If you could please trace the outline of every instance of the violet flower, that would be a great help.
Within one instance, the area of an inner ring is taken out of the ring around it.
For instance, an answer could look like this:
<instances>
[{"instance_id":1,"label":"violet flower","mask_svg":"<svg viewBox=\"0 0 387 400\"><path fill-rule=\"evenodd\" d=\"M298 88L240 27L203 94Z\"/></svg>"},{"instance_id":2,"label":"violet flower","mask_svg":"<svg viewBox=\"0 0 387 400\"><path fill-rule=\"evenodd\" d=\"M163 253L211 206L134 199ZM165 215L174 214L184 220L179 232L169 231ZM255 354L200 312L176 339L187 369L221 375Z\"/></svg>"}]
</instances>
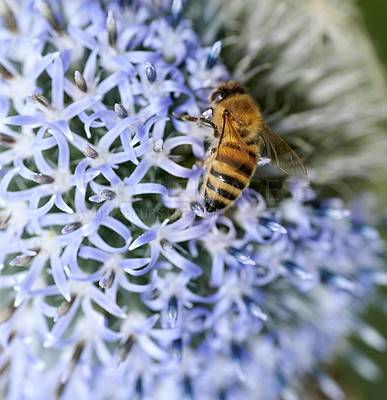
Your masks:
<instances>
[{"instance_id":1,"label":"violet flower","mask_svg":"<svg viewBox=\"0 0 387 400\"><path fill-rule=\"evenodd\" d=\"M0 6L0 146L0 397L8 400L75 399L262 399L266 400L308 398L307 379L311 379L332 400L343 400L344 394L322 366L343 348L350 359L357 359L360 373L372 379L378 376L378 369L348 345L340 346L353 331L365 342L382 352L387 344L380 334L356 316L379 283L386 285L384 243L357 199L350 206L339 199L320 199L318 182L325 176L312 161L310 183L281 179L281 191L273 203L274 192L264 193L255 179L224 215L206 213L200 189L205 173L201 163L212 141L212 130L172 118L172 112L208 115L208 91L232 76L222 62L222 42L213 36L218 24L208 34L194 30L207 20L202 11L192 10L192 22L184 0L122 2L5 0ZM296 14L289 27L277 37L262 37L263 43L251 43L253 55L273 45L274 52L298 22ZM294 115L288 116L285 109L278 113L264 116L276 120L279 133L292 131ZM268 160L261 159L256 173L265 173ZM239 71L245 71L251 59L239 59ZM208 11L213 12L218 0L209 0ZM285 87L289 70L279 83ZM215 38L204 46L204 37ZM307 151L308 137L301 137ZM268 70L265 63L256 72Z\"/></svg>"}]
</instances>

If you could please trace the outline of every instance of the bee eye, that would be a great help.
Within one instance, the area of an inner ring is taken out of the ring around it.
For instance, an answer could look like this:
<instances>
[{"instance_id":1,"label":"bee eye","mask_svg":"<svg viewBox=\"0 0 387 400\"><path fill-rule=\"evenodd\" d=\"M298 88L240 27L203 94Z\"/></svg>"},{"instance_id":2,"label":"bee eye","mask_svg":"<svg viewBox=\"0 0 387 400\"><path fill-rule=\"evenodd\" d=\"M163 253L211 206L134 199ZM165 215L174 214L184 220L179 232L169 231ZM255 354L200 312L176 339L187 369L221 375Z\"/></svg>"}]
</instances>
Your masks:
<instances>
[{"instance_id":1,"label":"bee eye","mask_svg":"<svg viewBox=\"0 0 387 400\"><path fill-rule=\"evenodd\" d=\"M218 102L222 100L224 96L223 97L223 92L221 91L216 91L218 92L214 92L211 97L211 100L215 102Z\"/></svg>"}]
</instances>

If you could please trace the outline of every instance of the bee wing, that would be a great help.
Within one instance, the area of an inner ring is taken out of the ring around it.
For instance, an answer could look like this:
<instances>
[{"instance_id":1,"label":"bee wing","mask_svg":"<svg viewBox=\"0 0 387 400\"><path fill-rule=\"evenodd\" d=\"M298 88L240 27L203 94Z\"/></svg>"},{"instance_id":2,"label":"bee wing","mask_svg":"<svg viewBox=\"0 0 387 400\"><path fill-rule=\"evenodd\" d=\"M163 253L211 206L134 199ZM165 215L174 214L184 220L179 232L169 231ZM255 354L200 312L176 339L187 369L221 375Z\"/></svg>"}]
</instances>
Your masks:
<instances>
[{"instance_id":1,"label":"bee wing","mask_svg":"<svg viewBox=\"0 0 387 400\"><path fill-rule=\"evenodd\" d=\"M293 177L300 180L307 180L308 178L306 168L298 156L285 141L272 130L269 126L262 122L259 132L259 136L260 152L261 156L268 157L281 169Z\"/></svg>"},{"instance_id":2,"label":"bee wing","mask_svg":"<svg viewBox=\"0 0 387 400\"><path fill-rule=\"evenodd\" d=\"M238 168L243 165L251 162L251 155L249 154L249 150L246 144L241 137L237 130L233 125L232 121L226 120L224 125L222 134L219 143L217 147L216 159L233 159L235 164L234 166ZM234 157L237 152L238 156Z\"/></svg>"}]
</instances>

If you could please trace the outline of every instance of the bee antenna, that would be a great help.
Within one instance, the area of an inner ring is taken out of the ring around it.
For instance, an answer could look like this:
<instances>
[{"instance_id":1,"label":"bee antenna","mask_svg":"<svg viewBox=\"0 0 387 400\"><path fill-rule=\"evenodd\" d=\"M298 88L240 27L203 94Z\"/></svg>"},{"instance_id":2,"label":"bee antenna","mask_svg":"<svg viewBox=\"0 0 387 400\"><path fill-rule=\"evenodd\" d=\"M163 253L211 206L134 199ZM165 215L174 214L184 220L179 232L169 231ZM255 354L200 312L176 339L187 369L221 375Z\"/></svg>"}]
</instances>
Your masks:
<instances>
[{"instance_id":1,"label":"bee antenna","mask_svg":"<svg viewBox=\"0 0 387 400\"><path fill-rule=\"evenodd\" d=\"M196 93L197 92L207 90L212 90L215 88L213 87L207 87L209 86L205 87L198 88L192 91Z\"/></svg>"}]
</instances>

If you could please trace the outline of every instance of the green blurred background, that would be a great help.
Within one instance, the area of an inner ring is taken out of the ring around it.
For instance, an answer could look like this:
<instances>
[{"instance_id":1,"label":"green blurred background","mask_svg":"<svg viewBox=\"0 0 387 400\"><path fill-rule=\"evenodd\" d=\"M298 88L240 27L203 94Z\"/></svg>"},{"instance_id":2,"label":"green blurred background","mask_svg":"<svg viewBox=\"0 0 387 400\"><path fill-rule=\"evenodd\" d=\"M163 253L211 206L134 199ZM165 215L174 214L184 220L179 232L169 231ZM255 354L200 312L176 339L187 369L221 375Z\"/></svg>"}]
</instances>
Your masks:
<instances>
[{"instance_id":1,"label":"green blurred background","mask_svg":"<svg viewBox=\"0 0 387 400\"><path fill-rule=\"evenodd\" d=\"M347 362L341 360L340 364L343 369L339 368L339 378L348 389L348 400L387 400L387 351L383 352L379 352L370 348L358 340L354 339L353 342L361 351L369 357L380 367L384 374L380 381L374 382L370 382L360 377L351 367ZM383 64L386 78L387 78L387 0L355 0L363 17L365 24L380 60ZM387 339L387 314L380 310L383 309L387 311L387 302L379 299L379 307L370 307L364 315L364 320L374 327ZM386 200L387 196L386 187L382 190L378 190ZM384 289L384 297L382 292L381 297L387 298L387 291ZM342 372L344 376L340 376Z\"/></svg>"}]
</instances>

